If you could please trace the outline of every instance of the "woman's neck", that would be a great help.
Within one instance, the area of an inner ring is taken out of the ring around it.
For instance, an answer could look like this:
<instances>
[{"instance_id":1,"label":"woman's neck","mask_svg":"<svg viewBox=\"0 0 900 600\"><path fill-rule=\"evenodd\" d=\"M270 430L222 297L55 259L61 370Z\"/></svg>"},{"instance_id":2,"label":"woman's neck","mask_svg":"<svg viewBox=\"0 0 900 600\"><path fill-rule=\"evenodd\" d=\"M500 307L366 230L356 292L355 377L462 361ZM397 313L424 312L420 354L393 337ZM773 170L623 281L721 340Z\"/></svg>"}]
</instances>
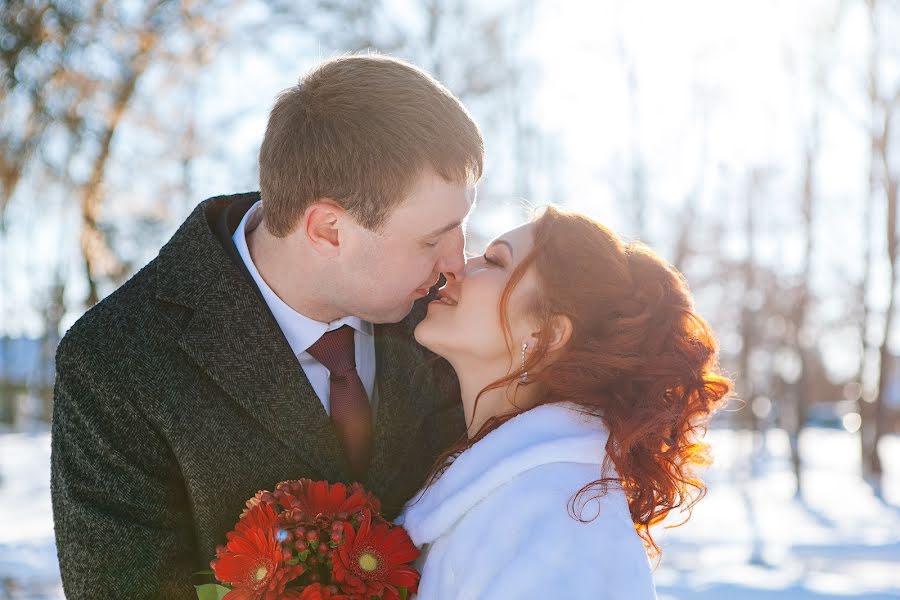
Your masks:
<instances>
[{"instance_id":1,"label":"woman's neck","mask_svg":"<svg viewBox=\"0 0 900 600\"><path fill-rule=\"evenodd\" d=\"M480 392L504 376L501 369L486 368L484 364L451 362L459 380L461 396L465 414L468 437L473 438L487 420L493 417L526 410L534 404L537 391L535 386L520 386L516 380L495 388Z\"/></svg>"}]
</instances>

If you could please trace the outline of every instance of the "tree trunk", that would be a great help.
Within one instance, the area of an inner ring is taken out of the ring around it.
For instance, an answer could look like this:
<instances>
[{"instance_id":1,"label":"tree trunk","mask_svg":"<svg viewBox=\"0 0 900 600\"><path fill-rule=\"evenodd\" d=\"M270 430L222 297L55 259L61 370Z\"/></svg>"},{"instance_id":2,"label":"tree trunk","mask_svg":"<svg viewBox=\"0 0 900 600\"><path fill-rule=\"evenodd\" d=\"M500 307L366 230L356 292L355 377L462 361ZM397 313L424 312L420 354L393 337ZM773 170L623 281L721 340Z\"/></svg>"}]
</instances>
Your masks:
<instances>
[{"instance_id":1,"label":"tree trunk","mask_svg":"<svg viewBox=\"0 0 900 600\"><path fill-rule=\"evenodd\" d=\"M868 476L868 463L867 458L874 434L873 416L869 399L870 382L866 380L871 349L869 340L870 330L869 326L870 314L868 300L871 283L871 265L873 252L872 248L874 236L872 223L876 184L874 144L871 149L868 179L868 190L864 207L863 238L864 248L862 268L863 272L858 291L858 301L861 309L860 324L860 355L856 379L859 387L857 405L860 417L859 442L861 473L865 480Z\"/></svg>"},{"instance_id":2,"label":"tree trunk","mask_svg":"<svg viewBox=\"0 0 900 600\"><path fill-rule=\"evenodd\" d=\"M749 305L749 300L757 290L755 256L755 245L756 223L754 208L754 202L762 176L760 171L754 170L750 176L745 196L745 213L744 232L746 243L746 257L742 268L744 299L741 310L740 325L742 344L739 358L740 372L739 380L743 383L743 390L739 390L740 395L749 403L743 413L755 437L760 429L760 423L752 409L752 404L756 391L751 370L751 356L757 340L756 329L756 317L759 307Z\"/></svg>"},{"instance_id":3,"label":"tree trunk","mask_svg":"<svg viewBox=\"0 0 900 600\"><path fill-rule=\"evenodd\" d=\"M893 114L900 103L900 86L890 95L883 95L879 75L881 53L876 0L867 0L871 37L868 91L871 112L870 151L870 185L873 192L878 188L877 183L881 184L886 201L886 242L889 265L888 302L884 322L884 334L879 350L879 365L877 389L874 404L866 418L863 439L863 471L865 479L870 483L876 496L883 497L883 465L878 452L880 439L887 432L887 393L891 385L894 358L890 350L891 333L894 328L897 278L898 230L897 218L898 200L898 178L891 163L892 122ZM880 183L877 177L877 171L881 171Z\"/></svg>"},{"instance_id":4,"label":"tree trunk","mask_svg":"<svg viewBox=\"0 0 900 600\"><path fill-rule=\"evenodd\" d=\"M801 434L805 424L810 403L810 389L812 385L809 336L806 327L809 303L811 297L812 261L814 246L815 168L818 150L818 113L813 118L812 129L804 157L804 178L801 210L803 217L805 245L800 285L792 316L794 327L794 345L800 359L801 371L795 389L795 402L794 429L790 434L791 461L796 481L795 496L801 500L805 497L802 473L802 462L799 444Z\"/></svg>"},{"instance_id":5,"label":"tree trunk","mask_svg":"<svg viewBox=\"0 0 900 600\"><path fill-rule=\"evenodd\" d=\"M885 107L881 143L878 148L882 166L887 207L887 241L889 265L889 300L885 320L885 331L879 353L880 359L878 393L875 399L874 414L874 434L868 453L868 469L871 484L878 498L883 497L883 465L879 455L879 442L887 431L887 394L891 383L893 360L889 345L890 335L894 325L897 280L898 228L897 224L898 194L898 179L893 175L889 161L889 144L891 137L891 106L886 103Z\"/></svg>"},{"instance_id":6,"label":"tree trunk","mask_svg":"<svg viewBox=\"0 0 900 600\"><path fill-rule=\"evenodd\" d=\"M101 272L118 278L124 273L124 267L109 246L105 236L99 227L100 214L103 196L102 186L114 136L125 112L133 96L140 78L146 70L152 53L161 38L155 31L145 31L140 33L140 43L137 51L129 62L127 76L120 84L107 122L101 136L100 149L93 162L91 176L82 189L81 211L82 215L81 246L88 286L86 304L89 308L99 301L98 279Z\"/></svg>"}]
</instances>

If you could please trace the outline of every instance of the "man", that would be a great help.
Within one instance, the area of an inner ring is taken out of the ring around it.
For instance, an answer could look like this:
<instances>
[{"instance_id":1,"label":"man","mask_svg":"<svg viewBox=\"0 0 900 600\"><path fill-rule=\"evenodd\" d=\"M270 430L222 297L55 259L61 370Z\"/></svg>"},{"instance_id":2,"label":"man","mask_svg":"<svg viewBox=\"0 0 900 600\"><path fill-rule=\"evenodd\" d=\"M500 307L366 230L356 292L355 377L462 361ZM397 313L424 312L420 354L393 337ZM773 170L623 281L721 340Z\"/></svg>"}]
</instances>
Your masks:
<instances>
[{"instance_id":1,"label":"man","mask_svg":"<svg viewBox=\"0 0 900 600\"><path fill-rule=\"evenodd\" d=\"M455 382L411 335L439 279L461 277L465 262L463 229L482 170L483 144L478 129L457 99L422 71L389 57L356 56L327 61L279 97L271 113L260 154L260 193L215 197L200 204L153 261L109 297L85 314L64 337L58 352L53 429L52 490L56 535L64 588L68 599L195 598L190 574L206 568L249 497L283 480L301 478L362 482L382 499L389 518L418 490L438 453L465 432L462 413L451 392Z\"/></svg>"}]
</instances>

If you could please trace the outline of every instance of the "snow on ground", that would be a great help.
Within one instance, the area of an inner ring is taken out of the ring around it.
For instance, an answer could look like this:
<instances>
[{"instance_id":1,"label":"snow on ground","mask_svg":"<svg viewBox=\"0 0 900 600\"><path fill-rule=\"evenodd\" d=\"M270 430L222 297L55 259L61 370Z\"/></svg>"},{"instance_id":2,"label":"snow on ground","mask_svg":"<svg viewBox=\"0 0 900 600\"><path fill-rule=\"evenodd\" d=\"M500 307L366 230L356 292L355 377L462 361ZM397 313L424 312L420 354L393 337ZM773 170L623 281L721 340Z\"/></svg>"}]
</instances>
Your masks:
<instances>
[{"instance_id":1,"label":"snow on ground","mask_svg":"<svg viewBox=\"0 0 900 600\"><path fill-rule=\"evenodd\" d=\"M872 600L900 597L900 437L885 438L881 453L886 459L885 504L875 498L868 487L860 483L858 437L839 430L809 429L801 438L801 449L805 462L806 502L794 500L794 480L788 461L788 440L783 431L773 431L766 437L766 450L753 452L750 437L725 430L714 430L708 437L717 460L706 476L711 493L698 504L690 521L685 526L663 532L663 561L655 574L660 600L749 600L857 598ZM753 455L759 457L752 468L747 457ZM759 476L755 480L747 476L753 468Z\"/></svg>"},{"instance_id":2,"label":"snow on ground","mask_svg":"<svg viewBox=\"0 0 900 600\"><path fill-rule=\"evenodd\" d=\"M656 532L665 554L655 576L660 600L772 600L853 599L880 600L900 597L900 435L885 439L883 449L887 472L884 504L859 481L858 442L856 436L837 430L811 429L801 439L805 462L806 503L793 499L794 484L787 459L787 439L782 431L769 432L764 450L752 448L750 437L727 430L713 430L709 435L717 460L706 476L711 491L698 505L690 521L682 527ZM0 433L0 599L56 600L63 598L56 559L49 493L49 433L42 431L31 433ZM751 468L748 457L757 457Z\"/></svg>"},{"instance_id":3,"label":"snow on ground","mask_svg":"<svg viewBox=\"0 0 900 600\"><path fill-rule=\"evenodd\" d=\"M49 491L50 473L50 438L46 430L32 433L0 433L0 599L63 599L53 533L51 504Z\"/></svg>"}]
</instances>

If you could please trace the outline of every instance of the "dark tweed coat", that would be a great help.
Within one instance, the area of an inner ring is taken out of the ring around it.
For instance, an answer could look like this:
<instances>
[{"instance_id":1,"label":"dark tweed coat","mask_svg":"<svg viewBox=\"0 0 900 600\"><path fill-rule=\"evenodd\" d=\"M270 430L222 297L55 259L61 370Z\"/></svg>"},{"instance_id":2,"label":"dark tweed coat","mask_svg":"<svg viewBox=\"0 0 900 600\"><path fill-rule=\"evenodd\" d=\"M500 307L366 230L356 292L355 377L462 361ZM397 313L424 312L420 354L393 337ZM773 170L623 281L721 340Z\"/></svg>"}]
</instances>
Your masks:
<instances>
[{"instance_id":1,"label":"dark tweed coat","mask_svg":"<svg viewBox=\"0 0 900 600\"><path fill-rule=\"evenodd\" d=\"M286 479L305 478L348 481L346 463L327 415L259 293L234 258L233 244L215 232L224 210L241 215L259 197L256 193L212 198L199 205L156 258L119 289L84 315L69 331L59 347L52 433L52 495L57 545L65 594L70 599L195 598L191 573L206 568L249 497ZM454 392L455 379L446 367L414 342L411 330L425 313L422 301L401 324L375 326L378 400L374 454L365 485L382 498L389 518L419 489L438 452L464 434L462 411Z\"/></svg>"}]
</instances>

